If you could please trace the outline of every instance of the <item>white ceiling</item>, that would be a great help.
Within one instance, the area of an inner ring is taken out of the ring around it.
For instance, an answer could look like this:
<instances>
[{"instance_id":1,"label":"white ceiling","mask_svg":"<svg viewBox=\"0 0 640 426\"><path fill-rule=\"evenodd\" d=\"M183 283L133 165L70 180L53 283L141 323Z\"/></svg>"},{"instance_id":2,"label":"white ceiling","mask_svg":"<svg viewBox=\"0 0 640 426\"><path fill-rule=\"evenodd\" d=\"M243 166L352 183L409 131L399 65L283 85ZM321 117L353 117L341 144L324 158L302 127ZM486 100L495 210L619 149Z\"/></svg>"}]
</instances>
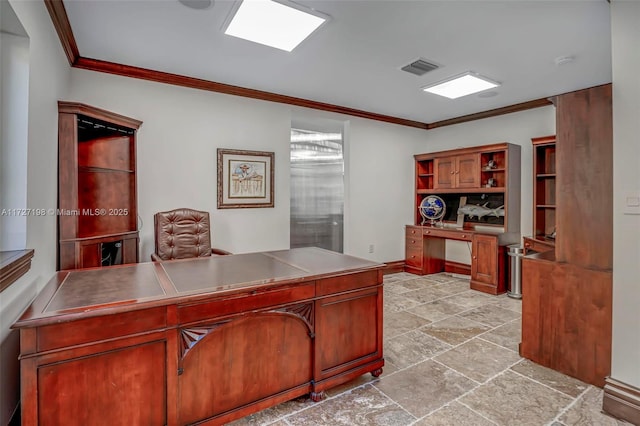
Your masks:
<instances>
[{"instance_id":1,"label":"white ceiling","mask_svg":"<svg viewBox=\"0 0 640 426\"><path fill-rule=\"evenodd\" d=\"M533 1L517 0L490 1L426 0L301 0L297 2L331 16L331 20L290 53L224 35L222 29L234 2L227 0L215 0L212 6L203 10L190 9L175 0L64 0L65 6L81 56L172 73L429 123L479 112L611 82L611 42L609 4L604 0ZM494 97L469 96L453 100L422 92L420 87L466 71L473 71L502 83ZM420 77L404 72L399 69L419 57L443 66ZM558 66L553 61L561 56L574 56L573 62Z\"/></svg>"}]
</instances>

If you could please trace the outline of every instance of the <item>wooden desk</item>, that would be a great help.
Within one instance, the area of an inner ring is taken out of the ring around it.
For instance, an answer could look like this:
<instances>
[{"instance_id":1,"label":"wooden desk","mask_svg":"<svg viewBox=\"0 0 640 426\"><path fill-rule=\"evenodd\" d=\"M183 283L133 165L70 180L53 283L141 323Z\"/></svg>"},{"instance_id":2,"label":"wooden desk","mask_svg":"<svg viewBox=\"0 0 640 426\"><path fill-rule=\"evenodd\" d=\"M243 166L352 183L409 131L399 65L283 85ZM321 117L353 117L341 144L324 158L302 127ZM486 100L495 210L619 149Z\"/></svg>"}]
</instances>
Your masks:
<instances>
[{"instance_id":1,"label":"wooden desk","mask_svg":"<svg viewBox=\"0 0 640 426\"><path fill-rule=\"evenodd\" d=\"M13 327L20 329L22 425L150 425L221 424L308 393L318 401L325 390L371 371L376 376L382 373L382 316L383 308L382 269L384 265L315 248L289 250L120 266L108 268L61 272L56 274Z\"/></svg>"},{"instance_id":2,"label":"wooden desk","mask_svg":"<svg viewBox=\"0 0 640 426\"><path fill-rule=\"evenodd\" d=\"M473 230L424 226L415 226L407 225L405 236L405 271L421 275L441 272L445 270L445 239L471 242L471 273L470 288L494 295L506 292L507 288L506 284L507 278L506 245L518 242L519 235L504 233L486 233Z\"/></svg>"}]
</instances>

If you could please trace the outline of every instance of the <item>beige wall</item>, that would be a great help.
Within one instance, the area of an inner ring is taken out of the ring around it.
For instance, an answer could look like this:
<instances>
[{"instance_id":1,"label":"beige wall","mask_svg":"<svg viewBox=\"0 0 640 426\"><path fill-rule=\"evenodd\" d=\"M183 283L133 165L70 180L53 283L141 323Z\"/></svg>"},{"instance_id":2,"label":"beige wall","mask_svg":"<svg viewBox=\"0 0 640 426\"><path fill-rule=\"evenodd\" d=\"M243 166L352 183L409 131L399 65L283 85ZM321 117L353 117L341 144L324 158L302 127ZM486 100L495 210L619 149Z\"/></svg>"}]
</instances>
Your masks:
<instances>
[{"instance_id":1,"label":"beige wall","mask_svg":"<svg viewBox=\"0 0 640 426\"><path fill-rule=\"evenodd\" d=\"M625 198L628 191L640 192L640 79L638 71L640 67L640 1L615 0L611 3L612 31L614 157L614 254L613 277L613 327L612 378L640 388L640 215L624 215Z\"/></svg>"}]
</instances>

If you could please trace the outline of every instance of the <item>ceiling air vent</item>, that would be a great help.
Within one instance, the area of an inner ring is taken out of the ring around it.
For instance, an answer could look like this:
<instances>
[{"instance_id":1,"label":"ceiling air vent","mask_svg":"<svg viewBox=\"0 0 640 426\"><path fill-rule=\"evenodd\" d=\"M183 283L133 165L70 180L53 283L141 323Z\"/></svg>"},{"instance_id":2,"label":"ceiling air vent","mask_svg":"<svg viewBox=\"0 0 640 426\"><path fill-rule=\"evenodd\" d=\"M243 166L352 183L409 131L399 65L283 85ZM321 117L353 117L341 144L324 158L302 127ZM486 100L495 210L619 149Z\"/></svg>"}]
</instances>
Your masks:
<instances>
[{"instance_id":1,"label":"ceiling air vent","mask_svg":"<svg viewBox=\"0 0 640 426\"><path fill-rule=\"evenodd\" d=\"M439 68L439 66L421 59L419 59L401 68L402 70L416 75L421 76L428 72Z\"/></svg>"}]
</instances>

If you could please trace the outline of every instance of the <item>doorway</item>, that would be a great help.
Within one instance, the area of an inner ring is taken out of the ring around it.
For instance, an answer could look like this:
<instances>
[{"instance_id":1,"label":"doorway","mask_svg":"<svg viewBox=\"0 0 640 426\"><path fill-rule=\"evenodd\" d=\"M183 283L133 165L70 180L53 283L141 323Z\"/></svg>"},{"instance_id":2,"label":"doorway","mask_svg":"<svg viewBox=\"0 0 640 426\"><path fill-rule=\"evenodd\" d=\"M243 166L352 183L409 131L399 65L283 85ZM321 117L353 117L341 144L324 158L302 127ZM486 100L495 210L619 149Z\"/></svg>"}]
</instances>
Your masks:
<instances>
[{"instance_id":1,"label":"doorway","mask_svg":"<svg viewBox=\"0 0 640 426\"><path fill-rule=\"evenodd\" d=\"M291 128L290 160L290 247L319 247L341 253L343 252L344 212L344 157L342 132L323 132L298 128Z\"/></svg>"}]
</instances>

